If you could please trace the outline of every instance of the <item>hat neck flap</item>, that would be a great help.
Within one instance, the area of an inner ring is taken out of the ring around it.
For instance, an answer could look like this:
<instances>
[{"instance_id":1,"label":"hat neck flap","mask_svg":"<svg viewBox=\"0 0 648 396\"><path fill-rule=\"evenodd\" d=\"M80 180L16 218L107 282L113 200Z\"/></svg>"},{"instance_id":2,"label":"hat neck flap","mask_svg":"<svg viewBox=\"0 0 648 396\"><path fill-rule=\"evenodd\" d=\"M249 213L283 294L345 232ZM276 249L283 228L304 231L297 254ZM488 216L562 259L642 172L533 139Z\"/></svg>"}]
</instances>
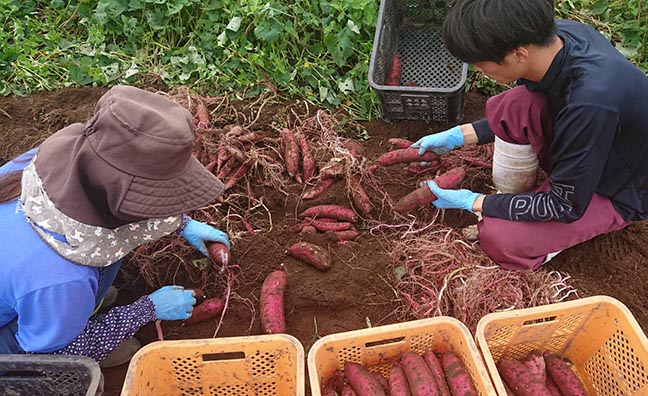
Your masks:
<instances>
[{"instance_id":1,"label":"hat neck flap","mask_svg":"<svg viewBox=\"0 0 648 396\"><path fill-rule=\"evenodd\" d=\"M27 219L46 244L63 257L77 264L94 267L105 267L125 257L128 253L141 244L156 240L173 232L180 226L181 216L171 216L164 218L152 219L126 224L113 229L84 224L67 216L56 208L44 189L42 181L36 171L34 157L29 165L23 170L21 195L20 202ZM64 240L57 239L52 233L63 236Z\"/></svg>"}]
</instances>

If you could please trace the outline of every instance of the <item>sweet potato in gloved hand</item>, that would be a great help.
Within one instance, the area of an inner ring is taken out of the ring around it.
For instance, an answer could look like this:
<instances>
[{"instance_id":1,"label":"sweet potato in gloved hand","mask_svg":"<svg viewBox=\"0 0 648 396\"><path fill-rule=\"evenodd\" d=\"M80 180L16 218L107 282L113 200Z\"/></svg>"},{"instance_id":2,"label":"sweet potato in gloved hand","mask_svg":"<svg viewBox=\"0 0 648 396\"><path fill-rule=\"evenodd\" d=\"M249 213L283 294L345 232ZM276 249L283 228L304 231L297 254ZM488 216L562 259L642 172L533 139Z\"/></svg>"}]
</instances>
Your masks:
<instances>
[{"instance_id":1,"label":"sweet potato in gloved hand","mask_svg":"<svg viewBox=\"0 0 648 396\"><path fill-rule=\"evenodd\" d=\"M206 242L217 242L226 245L229 250L230 244L227 234L207 224L185 217L183 220L183 224L188 219L186 224L181 225L180 235L187 240L190 244L196 248L205 256L209 257L208 251L206 246Z\"/></svg>"},{"instance_id":2,"label":"sweet potato in gloved hand","mask_svg":"<svg viewBox=\"0 0 648 396\"><path fill-rule=\"evenodd\" d=\"M171 285L173 286L165 286L152 293L148 296L155 307L156 318L160 320L184 320L189 318L192 314L194 306L196 302L194 290L186 290L181 286Z\"/></svg>"}]
</instances>

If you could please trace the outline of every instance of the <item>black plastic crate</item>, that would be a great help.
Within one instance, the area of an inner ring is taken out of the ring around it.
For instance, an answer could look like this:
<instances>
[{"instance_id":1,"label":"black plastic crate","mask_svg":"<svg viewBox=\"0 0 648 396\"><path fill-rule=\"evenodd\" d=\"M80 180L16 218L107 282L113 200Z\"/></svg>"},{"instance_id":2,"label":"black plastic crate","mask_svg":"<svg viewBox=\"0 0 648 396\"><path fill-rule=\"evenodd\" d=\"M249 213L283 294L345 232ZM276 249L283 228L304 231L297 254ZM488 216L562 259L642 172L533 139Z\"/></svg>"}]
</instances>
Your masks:
<instances>
[{"instance_id":1,"label":"black plastic crate","mask_svg":"<svg viewBox=\"0 0 648 396\"><path fill-rule=\"evenodd\" d=\"M102 394L103 388L103 377L98 363L88 357L76 356L41 355L24 354L0 355L0 395L24 396L93 396Z\"/></svg>"},{"instance_id":2,"label":"black plastic crate","mask_svg":"<svg viewBox=\"0 0 648 396\"><path fill-rule=\"evenodd\" d=\"M444 121L448 124L458 123L462 119L465 94L464 90L467 76L468 65L450 54L443 43L441 27L452 0L382 0L377 24L369 70L369 83L381 101L382 117L386 121L407 120ZM390 86L385 84L386 77L391 67L395 53L399 56L402 67L400 86ZM407 82L413 82L415 86L409 86Z\"/></svg>"}]
</instances>

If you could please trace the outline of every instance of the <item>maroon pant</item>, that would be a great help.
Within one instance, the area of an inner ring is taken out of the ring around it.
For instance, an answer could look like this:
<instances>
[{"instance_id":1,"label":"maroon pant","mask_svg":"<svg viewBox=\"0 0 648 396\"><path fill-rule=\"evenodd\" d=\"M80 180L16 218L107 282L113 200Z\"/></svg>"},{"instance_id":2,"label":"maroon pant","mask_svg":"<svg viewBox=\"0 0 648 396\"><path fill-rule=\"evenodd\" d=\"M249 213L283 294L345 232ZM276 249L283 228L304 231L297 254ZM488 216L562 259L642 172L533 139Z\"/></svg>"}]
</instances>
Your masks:
<instances>
[{"instance_id":1,"label":"maroon pant","mask_svg":"<svg viewBox=\"0 0 648 396\"><path fill-rule=\"evenodd\" d=\"M603 234L624 228L630 223L622 219L611 203L609 198L595 194L584 215L578 220L568 224L554 221L544 222L514 221L484 216L478 225L480 246L490 258L504 268L514 270L534 270L541 266L547 254L563 250ZM550 110L544 94L530 91L521 86L506 91L489 99L486 104L486 113L489 124L496 136L505 141L516 144L529 144L538 155L540 166L545 171L550 172L551 162L548 151L553 135ZM543 184L532 191L549 191L549 178Z\"/></svg>"}]
</instances>

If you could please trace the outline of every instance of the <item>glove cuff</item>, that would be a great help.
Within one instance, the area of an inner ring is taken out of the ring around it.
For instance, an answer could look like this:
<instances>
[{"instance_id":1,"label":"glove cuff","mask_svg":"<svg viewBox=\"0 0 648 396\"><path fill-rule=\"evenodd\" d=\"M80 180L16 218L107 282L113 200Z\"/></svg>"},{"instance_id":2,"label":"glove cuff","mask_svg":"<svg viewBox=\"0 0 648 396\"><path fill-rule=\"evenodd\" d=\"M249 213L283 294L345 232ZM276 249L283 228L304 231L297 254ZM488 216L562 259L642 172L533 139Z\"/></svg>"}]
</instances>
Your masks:
<instances>
[{"instance_id":1,"label":"glove cuff","mask_svg":"<svg viewBox=\"0 0 648 396\"><path fill-rule=\"evenodd\" d=\"M465 201L466 205L467 206L461 209L463 209L472 212L470 213L474 213L473 209L472 208L474 204L477 199L481 195L480 193L472 192L468 199Z\"/></svg>"},{"instance_id":2,"label":"glove cuff","mask_svg":"<svg viewBox=\"0 0 648 396\"><path fill-rule=\"evenodd\" d=\"M454 147L452 148L460 147L464 145L465 143L463 132L460 125L456 125L456 126L450 129L449 131L449 135L451 138L452 143Z\"/></svg>"},{"instance_id":3,"label":"glove cuff","mask_svg":"<svg viewBox=\"0 0 648 396\"><path fill-rule=\"evenodd\" d=\"M183 213L182 216L180 225L177 230L178 233L181 234L184 232L191 219L190 217Z\"/></svg>"}]
</instances>

